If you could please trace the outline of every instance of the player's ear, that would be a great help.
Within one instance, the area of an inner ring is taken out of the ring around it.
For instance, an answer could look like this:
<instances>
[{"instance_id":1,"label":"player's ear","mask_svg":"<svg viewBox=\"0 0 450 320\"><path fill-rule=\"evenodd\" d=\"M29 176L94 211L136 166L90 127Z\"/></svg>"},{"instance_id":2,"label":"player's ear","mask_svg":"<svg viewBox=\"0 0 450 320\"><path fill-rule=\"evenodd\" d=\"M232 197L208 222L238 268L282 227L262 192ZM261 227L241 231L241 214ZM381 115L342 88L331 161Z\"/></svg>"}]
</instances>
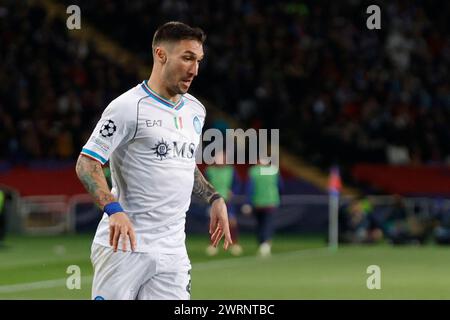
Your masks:
<instances>
[{"instance_id":1,"label":"player's ear","mask_svg":"<svg viewBox=\"0 0 450 320\"><path fill-rule=\"evenodd\" d=\"M158 61L162 64L166 63L167 59L167 55L165 51L162 47L157 47L155 50L155 56Z\"/></svg>"}]
</instances>

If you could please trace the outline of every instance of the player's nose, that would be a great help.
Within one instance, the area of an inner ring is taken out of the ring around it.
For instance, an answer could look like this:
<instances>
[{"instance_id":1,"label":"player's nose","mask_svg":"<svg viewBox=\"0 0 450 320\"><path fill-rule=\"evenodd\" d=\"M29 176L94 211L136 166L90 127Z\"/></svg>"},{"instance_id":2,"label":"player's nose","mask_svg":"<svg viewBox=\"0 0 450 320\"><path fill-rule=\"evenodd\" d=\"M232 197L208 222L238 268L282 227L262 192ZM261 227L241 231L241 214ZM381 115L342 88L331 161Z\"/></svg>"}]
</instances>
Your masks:
<instances>
[{"instance_id":1,"label":"player's nose","mask_svg":"<svg viewBox=\"0 0 450 320\"><path fill-rule=\"evenodd\" d=\"M198 64L196 63L191 65L188 71L189 76L190 76L194 77L198 75Z\"/></svg>"},{"instance_id":2,"label":"player's nose","mask_svg":"<svg viewBox=\"0 0 450 320\"><path fill-rule=\"evenodd\" d=\"M195 63L195 71L194 76L197 76L198 74L199 66L198 62L196 65Z\"/></svg>"}]
</instances>

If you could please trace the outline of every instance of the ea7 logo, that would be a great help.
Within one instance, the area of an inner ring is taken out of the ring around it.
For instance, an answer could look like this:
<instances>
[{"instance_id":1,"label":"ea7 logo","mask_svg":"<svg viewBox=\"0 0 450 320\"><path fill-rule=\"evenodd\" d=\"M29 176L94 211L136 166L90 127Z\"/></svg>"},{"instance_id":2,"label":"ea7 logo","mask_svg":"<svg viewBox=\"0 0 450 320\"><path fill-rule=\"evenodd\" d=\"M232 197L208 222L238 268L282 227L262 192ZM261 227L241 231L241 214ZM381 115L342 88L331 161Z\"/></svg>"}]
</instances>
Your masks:
<instances>
[{"instance_id":1,"label":"ea7 logo","mask_svg":"<svg viewBox=\"0 0 450 320\"><path fill-rule=\"evenodd\" d=\"M367 288L371 290L374 289L381 289L381 270L379 266L375 265L370 265L369 267L368 265L366 272L367 274L371 274L367 279L366 284Z\"/></svg>"},{"instance_id":2,"label":"ea7 logo","mask_svg":"<svg viewBox=\"0 0 450 320\"><path fill-rule=\"evenodd\" d=\"M366 25L369 30L377 29L381 29L381 10L379 6L375 5L371 5L367 7L366 13L371 15L367 18Z\"/></svg>"},{"instance_id":3,"label":"ea7 logo","mask_svg":"<svg viewBox=\"0 0 450 320\"><path fill-rule=\"evenodd\" d=\"M146 126L149 127L157 126L161 127L162 125L162 120L146 120Z\"/></svg>"}]
</instances>

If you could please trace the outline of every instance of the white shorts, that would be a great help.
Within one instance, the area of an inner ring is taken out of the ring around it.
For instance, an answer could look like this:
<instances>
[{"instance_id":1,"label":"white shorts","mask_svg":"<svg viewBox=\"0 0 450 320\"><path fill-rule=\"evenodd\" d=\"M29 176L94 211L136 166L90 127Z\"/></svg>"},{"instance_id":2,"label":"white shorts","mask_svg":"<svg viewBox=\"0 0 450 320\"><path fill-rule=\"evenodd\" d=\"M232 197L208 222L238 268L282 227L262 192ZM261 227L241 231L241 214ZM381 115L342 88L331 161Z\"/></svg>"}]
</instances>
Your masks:
<instances>
[{"instance_id":1,"label":"white shorts","mask_svg":"<svg viewBox=\"0 0 450 320\"><path fill-rule=\"evenodd\" d=\"M190 274L191 266L187 253L179 254L132 252L128 251L124 252L120 250L114 253L112 248L93 243L91 250L91 259L94 269L94 276L92 288L92 299L97 300L189 300L191 280Z\"/></svg>"}]
</instances>

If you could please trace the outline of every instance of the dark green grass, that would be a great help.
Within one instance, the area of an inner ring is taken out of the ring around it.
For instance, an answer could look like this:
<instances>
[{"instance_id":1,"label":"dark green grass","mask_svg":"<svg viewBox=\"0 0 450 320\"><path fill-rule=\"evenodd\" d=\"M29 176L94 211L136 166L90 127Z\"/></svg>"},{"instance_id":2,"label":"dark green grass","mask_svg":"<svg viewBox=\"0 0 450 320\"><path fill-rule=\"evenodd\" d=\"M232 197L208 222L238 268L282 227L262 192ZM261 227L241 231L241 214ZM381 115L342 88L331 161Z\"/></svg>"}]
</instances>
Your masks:
<instances>
[{"instance_id":1,"label":"dark green grass","mask_svg":"<svg viewBox=\"0 0 450 320\"><path fill-rule=\"evenodd\" d=\"M412 246L395 247L385 244L374 246L341 246L337 252L328 249L320 238L311 236L277 236L274 241L273 256L265 259L254 256L257 248L253 235L245 235L240 238L244 249L244 256L234 257L227 252L222 251L215 257L207 257L204 252L208 242L206 236L188 235L188 249L193 266L192 275L192 299L450 299L450 248L427 245L422 247ZM5 247L0 249L0 299L90 299L92 268L89 258L92 235L71 235L51 237L23 237L11 236L7 238ZM78 265L81 270L82 281L80 290L68 290L65 284L66 272L68 265ZM366 272L368 265L378 265L381 269L381 290L369 290L366 286L366 281L369 276Z\"/></svg>"}]
</instances>

